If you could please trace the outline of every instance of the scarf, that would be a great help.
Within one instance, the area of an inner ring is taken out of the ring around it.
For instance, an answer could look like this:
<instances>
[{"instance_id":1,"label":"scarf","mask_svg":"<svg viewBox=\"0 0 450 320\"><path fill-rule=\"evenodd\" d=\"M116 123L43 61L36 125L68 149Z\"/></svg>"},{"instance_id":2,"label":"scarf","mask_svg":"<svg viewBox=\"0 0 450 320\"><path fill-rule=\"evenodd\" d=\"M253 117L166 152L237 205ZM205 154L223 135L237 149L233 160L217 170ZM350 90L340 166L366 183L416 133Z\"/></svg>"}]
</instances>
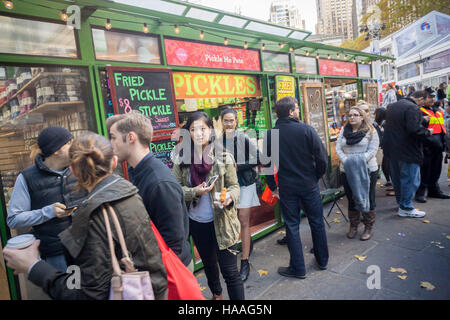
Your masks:
<instances>
[{"instance_id":1,"label":"scarf","mask_svg":"<svg viewBox=\"0 0 450 320\"><path fill-rule=\"evenodd\" d=\"M205 157L208 157L206 156L204 151L202 158L202 163L200 164L195 164L194 160L190 165L190 170L191 186L195 187L205 182L206 178L208 174L212 168L212 161L209 159L208 163L205 162ZM209 150L209 148L206 149Z\"/></svg>"},{"instance_id":2,"label":"scarf","mask_svg":"<svg viewBox=\"0 0 450 320\"><path fill-rule=\"evenodd\" d=\"M343 135L346 139L346 144L349 145L354 145L358 143L364 138L368 131L369 130L358 130L357 132L353 132L352 129L351 125L347 125L344 127L344 131Z\"/></svg>"}]
</instances>

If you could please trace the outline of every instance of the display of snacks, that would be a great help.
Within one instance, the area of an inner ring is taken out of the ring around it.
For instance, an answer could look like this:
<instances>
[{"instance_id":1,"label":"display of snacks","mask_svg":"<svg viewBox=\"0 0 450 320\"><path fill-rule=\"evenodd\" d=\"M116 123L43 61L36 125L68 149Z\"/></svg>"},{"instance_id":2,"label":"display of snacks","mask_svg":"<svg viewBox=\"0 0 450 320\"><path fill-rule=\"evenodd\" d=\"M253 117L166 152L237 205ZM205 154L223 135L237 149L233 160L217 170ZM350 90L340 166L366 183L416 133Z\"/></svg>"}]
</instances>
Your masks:
<instances>
[{"instance_id":1,"label":"display of snacks","mask_svg":"<svg viewBox=\"0 0 450 320\"><path fill-rule=\"evenodd\" d=\"M14 94L17 93L18 90L17 87L16 79L8 79L7 81L6 79L5 85L7 96L7 100L11 99Z\"/></svg>"},{"instance_id":2,"label":"display of snacks","mask_svg":"<svg viewBox=\"0 0 450 320\"><path fill-rule=\"evenodd\" d=\"M45 103L52 102L56 102L56 97L54 89L55 87L55 80L53 76L47 76L42 78L36 82L36 105L38 106Z\"/></svg>"},{"instance_id":3,"label":"display of snacks","mask_svg":"<svg viewBox=\"0 0 450 320\"><path fill-rule=\"evenodd\" d=\"M19 101L20 109L20 114L24 114L28 112L35 107L36 103L35 98L35 91L27 90L25 90L22 92L17 96Z\"/></svg>"},{"instance_id":4,"label":"display of snacks","mask_svg":"<svg viewBox=\"0 0 450 320\"><path fill-rule=\"evenodd\" d=\"M18 68L16 75L16 79L17 87L18 90L22 89L32 78L31 69L29 68Z\"/></svg>"},{"instance_id":5,"label":"display of snacks","mask_svg":"<svg viewBox=\"0 0 450 320\"><path fill-rule=\"evenodd\" d=\"M0 87L0 105L6 102L7 100L7 95L6 88L4 87Z\"/></svg>"}]
</instances>

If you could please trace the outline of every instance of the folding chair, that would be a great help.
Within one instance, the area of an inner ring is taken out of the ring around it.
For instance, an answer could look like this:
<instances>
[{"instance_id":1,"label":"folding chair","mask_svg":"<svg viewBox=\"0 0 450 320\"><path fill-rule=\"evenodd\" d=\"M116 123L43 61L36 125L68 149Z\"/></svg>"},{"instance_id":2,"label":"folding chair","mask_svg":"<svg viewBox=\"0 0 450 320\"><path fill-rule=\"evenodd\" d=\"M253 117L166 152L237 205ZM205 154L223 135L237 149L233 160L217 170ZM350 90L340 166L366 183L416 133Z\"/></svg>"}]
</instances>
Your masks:
<instances>
[{"instance_id":1,"label":"folding chair","mask_svg":"<svg viewBox=\"0 0 450 320\"><path fill-rule=\"evenodd\" d=\"M324 178L322 176L322 182L326 190L320 191L321 198L322 202L325 198L333 197L333 203L326 217L329 217L335 205L339 209L345 220L348 222L348 220L344 212L339 205L337 201L338 201L340 197L339 194L341 193L341 189L335 188L329 188L326 183ZM324 219L330 229L330 225L324 215Z\"/></svg>"}]
</instances>

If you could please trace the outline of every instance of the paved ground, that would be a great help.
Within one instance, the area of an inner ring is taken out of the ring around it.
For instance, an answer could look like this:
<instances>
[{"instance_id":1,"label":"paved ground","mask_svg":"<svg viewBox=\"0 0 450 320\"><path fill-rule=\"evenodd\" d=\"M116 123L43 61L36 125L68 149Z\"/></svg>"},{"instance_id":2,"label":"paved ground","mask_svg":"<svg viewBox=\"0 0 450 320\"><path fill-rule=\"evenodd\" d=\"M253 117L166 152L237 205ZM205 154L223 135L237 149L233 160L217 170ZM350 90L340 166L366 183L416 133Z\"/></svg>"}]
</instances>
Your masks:
<instances>
[{"instance_id":1,"label":"paved ground","mask_svg":"<svg viewBox=\"0 0 450 320\"><path fill-rule=\"evenodd\" d=\"M315 265L314 256L309 253L312 243L307 219L302 219L300 231L304 249L305 261L307 268L307 278L303 280L282 277L277 272L278 266L287 266L289 261L288 247L276 244L276 240L284 236L284 228L255 242L254 252L251 257L252 271L249 278L245 283L246 298L260 300L340 299L348 300L423 299L450 299L450 200L431 199L425 204L417 204L417 208L424 210L428 213L424 219L403 218L396 215L397 208L394 197L386 196L381 184L385 179L381 179L377 187L377 216L372 239L365 241L358 240L363 228L360 224L358 237L350 241L345 237L349 225L334 209L328 220L331 226L327 231L330 255L328 270L320 271ZM369 290L367 286L368 277L367 268L372 265L379 266L381 278L381 288ZM203 288L205 297L210 298L211 294L207 286L204 271L200 270L195 274ZM446 179L447 165L445 165L440 183L443 191L450 195L450 188ZM391 267L405 269L407 278L403 280L397 277L400 273L389 272ZM433 291L421 287L421 282L428 282L434 286ZM346 198L338 201L342 208L346 210ZM222 279L224 299L228 299L225 285ZM356 260L355 255L367 257L364 261ZM328 212L330 204L324 206L324 212ZM332 222L336 218L342 222Z\"/></svg>"}]
</instances>

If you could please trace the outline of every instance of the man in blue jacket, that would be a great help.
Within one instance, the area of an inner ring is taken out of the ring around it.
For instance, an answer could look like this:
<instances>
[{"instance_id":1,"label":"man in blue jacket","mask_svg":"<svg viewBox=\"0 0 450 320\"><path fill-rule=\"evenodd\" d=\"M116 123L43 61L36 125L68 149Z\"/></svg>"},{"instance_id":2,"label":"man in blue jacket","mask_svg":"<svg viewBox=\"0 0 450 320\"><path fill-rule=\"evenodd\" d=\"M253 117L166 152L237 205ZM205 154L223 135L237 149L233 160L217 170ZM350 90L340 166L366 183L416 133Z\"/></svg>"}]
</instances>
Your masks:
<instances>
[{"instance_id":1,"label":"man in blue jacket","mask_svg":"<svg viewBox=\"0 0 450 320\"><path fill-rule=\"evenodd\" d=\"M306 273L299 230L300 220L300 210L303 209L308 218L311 229L315 258L319 268L325 270L328 262L328 251L327 240L323 218L323 210L318 181L326 171L328 162L328 157L324 146L315 130L310 126L299 121L299 109L297 99L290 97L286 97L278 100L275 107L278 119L274 128L279 131L279 142L271 141L272 131L267 131L264 155L275 156L267 153L273 143L279 143L279 160L278 177L279 187L277 188L273 175L267 175L267 182L274 195L280 199L281 211L286 224L286 234L288 247L290 254L290 262L289 267L280 267L277 272L283 276L304 279Z\"/></svg>"},{"instance_id":2,"label":"man in blue jacket","mask_svg":"<svg viewBox=\"0 0 450 320\"><path fill-rule=\"evenodd\" d=\"M139 190L139 194L142 198L147 211L152 221L167 244L187 267L193 272L194 271L189 239L189 229L187 209L185 203L183 190L169 168L154 156L150 151L150 144L153 134L152 126L149 119L137 112L112 116L106 122L114 152L118 157L120 161L127 161L129 167L130 180Z\"/></svg>"}]
</instances>

